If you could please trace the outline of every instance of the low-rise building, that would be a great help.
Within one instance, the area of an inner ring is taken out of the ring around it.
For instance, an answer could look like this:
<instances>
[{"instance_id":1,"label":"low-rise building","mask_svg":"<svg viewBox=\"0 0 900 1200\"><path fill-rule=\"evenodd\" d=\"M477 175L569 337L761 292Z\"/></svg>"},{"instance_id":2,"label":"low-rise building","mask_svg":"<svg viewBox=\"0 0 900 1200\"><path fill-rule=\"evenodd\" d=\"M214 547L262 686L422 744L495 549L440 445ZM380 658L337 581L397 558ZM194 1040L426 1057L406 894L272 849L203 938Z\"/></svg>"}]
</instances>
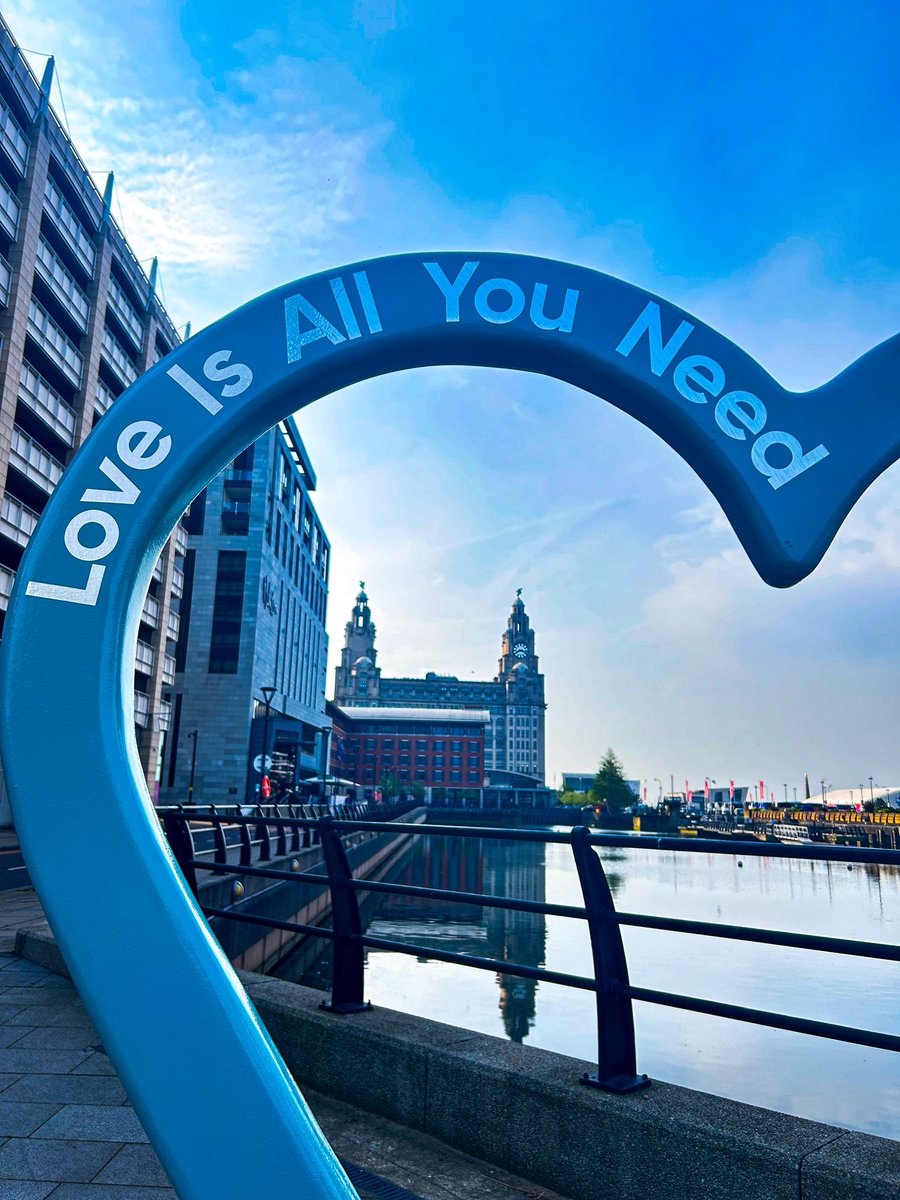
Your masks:
<instances>
[{"instance_id":1,"label":"low-rise building","mask_svg":"<svg viewBox=\"0 0 900 1200\"><path fill-rule=\"evenodd\" d=\"M477 710L359 707L342 708L329 702L327 711L332 723L331 772L334 777L355 781L371 796L388 779L394 781L400 791L409 790L415 783L427 789L439 788L454 791L480 789L484 783L485 761L485 731L490 721L490 712Z\"/></svg>"}]
</instances>

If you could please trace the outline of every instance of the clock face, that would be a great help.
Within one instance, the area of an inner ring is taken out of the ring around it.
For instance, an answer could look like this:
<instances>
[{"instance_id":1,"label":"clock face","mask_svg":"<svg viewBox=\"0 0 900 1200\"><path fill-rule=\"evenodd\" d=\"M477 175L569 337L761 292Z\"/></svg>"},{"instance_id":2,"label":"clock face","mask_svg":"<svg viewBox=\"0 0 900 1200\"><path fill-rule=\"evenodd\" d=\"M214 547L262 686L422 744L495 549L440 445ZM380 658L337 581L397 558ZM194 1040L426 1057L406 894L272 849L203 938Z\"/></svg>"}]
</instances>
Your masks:
<instances>
[{"instance_id":1,"label":"clock face","mask_svg":"<svg viewBox=\"0 0 900 1200\"><path fill-rule=\"evenodd\" d=\"M526 657L528 652L526 644L519 642L514 645L513 650L514 656L519 659L523 659Z\"/></svg>"}]
</instances>

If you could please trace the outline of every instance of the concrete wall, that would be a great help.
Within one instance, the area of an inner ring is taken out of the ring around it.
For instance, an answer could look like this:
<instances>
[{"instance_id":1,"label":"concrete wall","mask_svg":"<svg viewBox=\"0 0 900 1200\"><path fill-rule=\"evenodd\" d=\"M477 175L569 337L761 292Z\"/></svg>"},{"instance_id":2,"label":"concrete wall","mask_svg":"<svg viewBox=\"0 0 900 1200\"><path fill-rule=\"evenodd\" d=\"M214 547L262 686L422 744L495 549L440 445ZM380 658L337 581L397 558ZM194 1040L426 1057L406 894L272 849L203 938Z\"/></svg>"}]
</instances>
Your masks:
<instances>
[{"instance_id":1,"label":"concrete wall","mask_svg":"<svg viewBox=\"0 0 900 1200\"><path fill-rule=\"evenodd\" d=\"M445 1143L578 1200L669 1200L877 1200L900 1195L900 1143L847 1131L663 1083L622 1098L579 1085L580 1074L596 1069L594 1064L384 1009L343 1017L320 1010L321 992L253 975L241 975L249 993L298 1083L431 1135Z\"/></svg>"},{"instance_id":2,"label":"concrete wall","mask_svg":"<svg viewBox=\"0 0 900 1200\"><path fill-rule=\"evenodd\" d=\"M384 1009L342 1017L320 1009L323 993L290 983L241 972L244 985L298 1083L437 1138L444 1143L577 1200L887 1200L900 1195L900 1143L797 1118L663 1083L622 1098L584 1087L577 1080L595 1064ZM59 973L68 974L51 934L28 930L18 933L17 953Z\"/></svg>"}]
</instances>

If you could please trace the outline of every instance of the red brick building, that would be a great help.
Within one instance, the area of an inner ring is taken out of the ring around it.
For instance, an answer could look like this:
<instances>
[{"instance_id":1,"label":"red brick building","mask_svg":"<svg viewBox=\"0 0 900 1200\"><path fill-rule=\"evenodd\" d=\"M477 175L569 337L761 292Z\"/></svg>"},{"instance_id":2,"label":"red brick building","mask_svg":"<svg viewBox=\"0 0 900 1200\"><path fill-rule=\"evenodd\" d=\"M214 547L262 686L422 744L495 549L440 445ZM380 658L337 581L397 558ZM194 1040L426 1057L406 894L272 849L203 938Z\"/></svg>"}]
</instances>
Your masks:
<instances>
[{"instance_id":1,"label":"red brick building","mask_svg":"<svg viewBox=\"0 0 900 1200\"><path fill-rule=\"evenodd\" d=\"M467 789L483 787L485 771L485 729L490 720L490 713L478 710L357 707L343 709L328 701L326 712L333 722L330 771L335 777L356 782L367 790L379 787L383 778L392 777L402 790L415 782L429 788Z\"/></svg>"}]
</instances>

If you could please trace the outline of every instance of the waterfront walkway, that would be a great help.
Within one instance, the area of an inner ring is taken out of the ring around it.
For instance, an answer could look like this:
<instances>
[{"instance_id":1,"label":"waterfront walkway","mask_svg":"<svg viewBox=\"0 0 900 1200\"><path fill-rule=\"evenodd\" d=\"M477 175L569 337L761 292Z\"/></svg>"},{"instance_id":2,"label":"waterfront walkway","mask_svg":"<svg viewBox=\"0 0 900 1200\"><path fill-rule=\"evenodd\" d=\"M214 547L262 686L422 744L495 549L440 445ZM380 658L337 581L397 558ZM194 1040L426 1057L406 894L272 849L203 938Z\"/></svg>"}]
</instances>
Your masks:
<instances>
[{"instance_id":1,"label":"waterfront walkway","mask_svg":"<svg viewBox=\"0 0 900 1200\"><path fill-rule=\"evenodd\" d=\"M70 981L13 953L19 929L46 929L44 915L32 889L0 892L0 1197L9 1200L168 1200L176 1196L130 1104L98 1037ZM364 1200L403 1200L411 1195L426 1200L508 1200L516 1195L537 1200L560 1200L553 1192L450 1149L436 1140L304 1089L308 1102Z\"/></svg>"}]
</instances>

